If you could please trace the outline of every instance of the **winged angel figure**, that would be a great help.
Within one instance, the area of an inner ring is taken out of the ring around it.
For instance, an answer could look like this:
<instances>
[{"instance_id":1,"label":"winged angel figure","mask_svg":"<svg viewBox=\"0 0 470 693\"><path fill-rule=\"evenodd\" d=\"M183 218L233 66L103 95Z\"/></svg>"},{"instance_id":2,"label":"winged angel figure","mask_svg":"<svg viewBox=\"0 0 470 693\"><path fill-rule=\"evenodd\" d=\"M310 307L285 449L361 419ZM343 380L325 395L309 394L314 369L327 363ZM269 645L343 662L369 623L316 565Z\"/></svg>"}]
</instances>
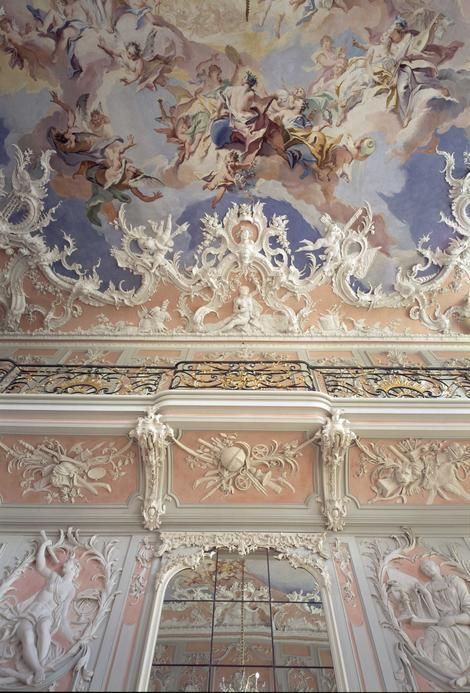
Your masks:
<instances>
[{"instance_id":1,"label":"winged angel figure","mask_svg":"<svg viewBox=\"0 0 470 693\"><path fill-rule=\"evenodd\" d=\"M112 43L102 36L98 42L99 47L112 58L113 64L120 66L122 70L121 82L127 85L136 84L136 90L139 91L145 88L155 91L158 85L165 86L168 76L172 69L177 55L177 49L175 39L175 35L169 27L159 26L153 26L147 35L144 44L137 41L131 41L125 42L122 38L116 43Z\"/></svg>"}]
</instances>

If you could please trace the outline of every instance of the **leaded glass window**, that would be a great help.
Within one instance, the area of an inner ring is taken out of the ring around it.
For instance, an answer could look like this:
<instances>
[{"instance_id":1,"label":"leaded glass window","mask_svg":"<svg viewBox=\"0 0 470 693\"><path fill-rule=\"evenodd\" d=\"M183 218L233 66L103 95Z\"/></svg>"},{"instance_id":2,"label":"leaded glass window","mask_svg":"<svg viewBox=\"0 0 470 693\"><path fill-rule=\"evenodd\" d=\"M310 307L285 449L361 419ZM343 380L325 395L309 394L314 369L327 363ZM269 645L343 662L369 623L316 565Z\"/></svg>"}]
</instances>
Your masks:
<instances>
[{"instance_id":1,"label":"leaded glass window","mask_svg":"<svg viewBox=\"0 0 470 693\"><path fill-rule=\"evenodd\" d=\"M182 570L172 578L166 589L149 686L149 691L250 691L336 691L336 686L323 608L319 588L311 574L304 569L292 567L287 560L280 560L274 551L259 550L244 557L224 550L217 550L194 570Z\"/></svg>"}]
</instances>

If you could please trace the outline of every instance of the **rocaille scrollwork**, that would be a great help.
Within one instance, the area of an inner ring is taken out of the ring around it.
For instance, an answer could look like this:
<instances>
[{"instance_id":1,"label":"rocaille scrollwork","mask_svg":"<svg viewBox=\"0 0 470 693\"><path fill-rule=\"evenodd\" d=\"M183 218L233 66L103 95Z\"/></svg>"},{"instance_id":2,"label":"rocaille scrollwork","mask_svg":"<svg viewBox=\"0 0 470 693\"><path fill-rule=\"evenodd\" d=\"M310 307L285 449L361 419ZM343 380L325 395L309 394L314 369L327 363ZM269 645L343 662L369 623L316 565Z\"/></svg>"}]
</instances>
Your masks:
<instances>
[{"instance_id":1,"label":"rocaille scrollwork","mask_svg":"<svg viewBox=\"0 0 470 693\"><path fill-rule=\"evenodd\" d=\"M351 318L332 320L323 313L314 325L314 290L327 284L345 304L365 308L406 308L410 318L418 320L430 331L450 332L454 320L468 321L470 317L470 302L442 309L435 301L436 293L451 290L453 272L469 277L470 239L470 222L467 210L470 199L470 171L461 178L454 176L454 156L446 152L437 152L445 158L445 178L450 190L452 217L441 214L441 220L454 231L447 249L432 249L426 236L416 246L422 260L408 269L398 268L392 290L368 283L368 273L378 249L370 245L369 236L374 233L373 213L367 203L357 210L347 223L338 223L327 214L321 215L321 237L314 241L304 239L297 249L291 248L287 233L288 219L284 216L265 217L262 203L233 205L222 220L215 214L202 217L202 240L196 250L192 267L183 267L175 248L175 237L187 231L188 224L175 225L171 218L134 226L128 220L122 206L115 224L121 235L121 244L111 252L120 268L134 275L138 280L135 288L126 289L111 282L105 289L97 266L88 269L74 261L75 241L65 232L63 248L48 246L44 233L54 216L55 208L47 209L45 203L51 171L49 163L51 151L44 152L40 159L42 174L38 179L30 176L31 153L15 147L15 166L8 190L4 173L0 181L0 247L9 257L0 282L0 302L3 329L12 332L24 331L23 316L38 314L41 319L40 332L54 332L82 313L82 303L94 306L142 306L150 300L163 282L171 283L178 291L177 305L172 308L166 300L159 305L139 310L139 323L112 322L104 315L104 323L86 331L126 334L144 333L227 334L284 334L336 332L365 333L364 321ZM28 304L24 283L29 276L37 287L52 294L51 306ZM307 259L307 266L300 270L293 259L298 251ZM470 158L466 153L465 161L468 166Z\"/></svg>"}]
</instances>

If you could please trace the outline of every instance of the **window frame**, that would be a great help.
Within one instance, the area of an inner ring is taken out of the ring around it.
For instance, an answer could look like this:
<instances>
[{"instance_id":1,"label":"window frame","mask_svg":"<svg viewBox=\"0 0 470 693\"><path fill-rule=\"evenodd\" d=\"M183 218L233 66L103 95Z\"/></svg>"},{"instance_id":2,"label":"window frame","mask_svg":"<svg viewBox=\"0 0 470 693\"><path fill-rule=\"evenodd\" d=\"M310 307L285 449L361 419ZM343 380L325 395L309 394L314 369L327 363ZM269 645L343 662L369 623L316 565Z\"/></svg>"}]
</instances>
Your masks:
<instances>
[{"instance_id":1,"label":"window frame","mask_svg":"<svg viewBox=\"0 0 470 693\"><path fill-rule=\"evenodd\" d=\"M177 573L189 568L194 568L214 550L224 549L240 555L247 555L258 549L270 549L277 552L282 560L287 560L293 568L301 568L307 571L317 583L320 589L336 681L338 690L347 692L351 690L348 684L345 664L340 645L339 633L334 611L331 590L332 563L327 553L324 543L324 535L303 533L289 533L271 532L261 533L240 531L227 533L198 532L193 534L185 532L162 532L160 536L161 542L159 551L160 561L158 568L153 601L151 605L144 648L140 659L136 690L143 692L148 690L154 653L158 638L158 634L166 589L170 581Z\"/></svg>"}]
</instances>

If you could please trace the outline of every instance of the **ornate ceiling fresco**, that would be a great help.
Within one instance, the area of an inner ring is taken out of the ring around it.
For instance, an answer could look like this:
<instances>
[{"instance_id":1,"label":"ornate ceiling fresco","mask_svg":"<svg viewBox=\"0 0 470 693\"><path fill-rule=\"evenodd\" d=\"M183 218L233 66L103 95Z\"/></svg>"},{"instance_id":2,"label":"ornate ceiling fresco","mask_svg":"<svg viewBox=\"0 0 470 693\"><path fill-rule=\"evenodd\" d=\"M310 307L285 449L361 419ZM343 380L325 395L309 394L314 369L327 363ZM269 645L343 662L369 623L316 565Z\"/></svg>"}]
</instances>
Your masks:
<instances>
[{"instance_id":1,"label":"ornate ceiling fresco","mask_svg":"<svg viewBox=\"0 0 470 693\"><path fill-rule=\"evenodd\" d=\"M0 18L2 86L0 163L3 167L0 206L0 316L3 332L175 335L463 334L469 330L470 184L467 147L470 118L470 51L464 44L470 28L470 9L464 0L209 0L203 3L178 0L38 0L32 4L16 0L4 0Z\"/></svg>"}]
</instances>

